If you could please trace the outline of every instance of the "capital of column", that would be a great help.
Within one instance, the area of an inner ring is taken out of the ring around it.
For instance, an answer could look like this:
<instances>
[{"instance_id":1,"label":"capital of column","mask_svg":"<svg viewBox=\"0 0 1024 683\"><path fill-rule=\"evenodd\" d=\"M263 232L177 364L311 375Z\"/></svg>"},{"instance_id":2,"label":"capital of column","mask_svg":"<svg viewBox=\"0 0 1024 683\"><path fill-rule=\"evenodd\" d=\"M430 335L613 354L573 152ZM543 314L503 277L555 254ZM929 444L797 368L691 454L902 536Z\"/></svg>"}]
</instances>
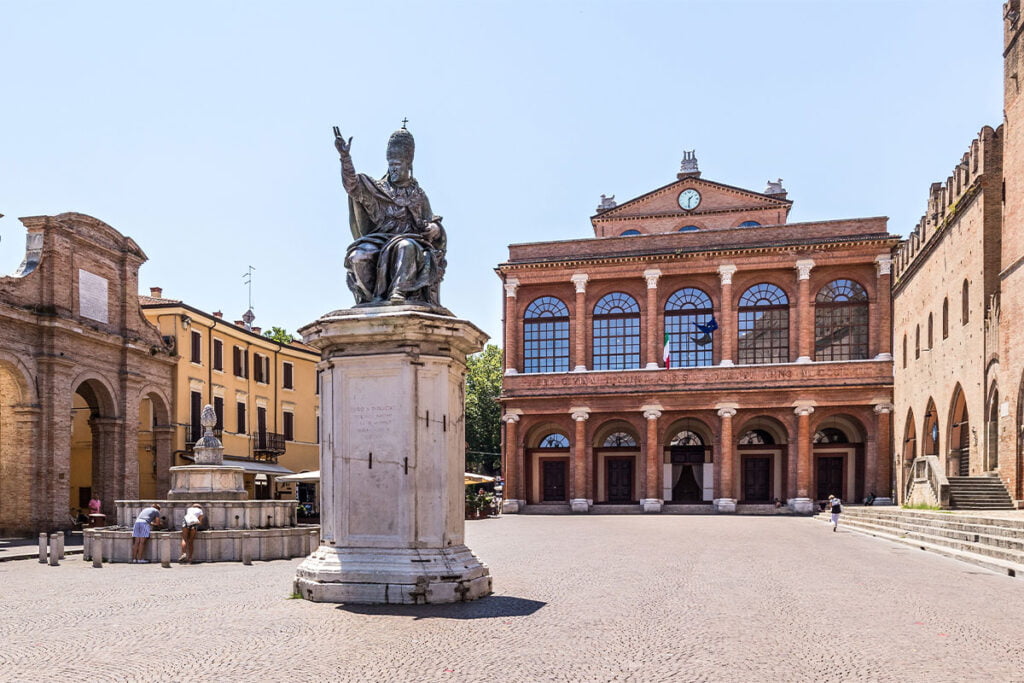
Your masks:
<instances>
[{"instance_id":1,"label":"capital of column","mask_svg":"<svg viewBox=\"0 0 1024 683\"><path fill-rule=\"evenodd\" d=\"M722 405L718 407L717 414L720 418L730 418L734 417L737 413L738 406L732 404L730 405Z\"/></svg>"},{"instance_id":2,"label":"capital of column","mask_svg":"<svg viewBox=\"0 0 1024 683\"><path fill-rule=\"evenodd\" d=\"M795 263L795 268L798 274L798 280L808 280L810 277L810 273L815 265L814 261L810 259L800 260Z\"/></svg>"},{"instance_id":3,"label":"capital of column","mask_svg":"<svg viewBox=\"0 0 1024 683\"><path fill-rule=\"evenodd\" d=\"M891 273L891 269L893 261L891 255L887 254L876 256L875 262L879 277L883 275L887 275Z\"/></svg>"},{"instance_id":4,"label":"capital of column","mask_svg":"<svg viewBox=\"0 0 1024 683\"><path fill-rule=\"evenodd\" d=\"M588 420L591 410L587 407L574 407L570 409L570 413L573 420L577 422L582 422Z\"/></svg>"},{"instance_id":5,"label":"capital of column","mask_svg":"<svg viewBox=\"0 0 1024 683\"><path fill-rule=\"evenodd\" d=\"M662 273L659 269L648 269L643 272L643 276L646 281L648 289L656 289L657 287L658 281Z\"/></svg>"},{"instance_id":6,"label":"capital of column","mask_svg":"<svg viewBox=\"0 0 1024 683\"><path fill-rule=\"evenodd\" d=\"M718 271L722 285L731 284L733 275L738 269L736 265L731 264L719 265Z\"/></svg>"},{"instance_id":7,"label":"capital of column","mask_svg":"<svg viewBox=\"0 0 1024 683\"><path fill-rule=\"evenodd\" d=\"M512 277L506 279L504 285L506 293L506 298L516 298L517 294L517 290L521 282L516 278L510 278Z\"/></svg>"},{"instance_id":8,"label":"capital of column","mask_svg":"<svg viewBox=\"0 0 1024 683\"><path fill-rule=\"evenodd\" d=\"M881 403L874 405L873 411L877 414L885 414L893 412L894 408L894 405L890 403Z\"/></svg>"},{"instance_id":9,"label":"capital of column","mask_svg":"<svg viewBox=\"0 0 1024 683\"><path fill-rule=\"evenodd\" d=\"M663 414L663 407L660 405L654 404L656 405L647 405L641 406L642 413L645 419L650 420L656 420Z\"/></svg>"},{"instance_id":10,"label":"capital of column","mask_svg":"<svg viewBox=\"0 0 1024 683\"><path fill-rule=\"evenodd\" d=\"M794 409L794 413L799 416L808 416L814 412L815 408L813 404L805 402L806 403L799 403L795 404Z\"/></svg>"},{"instance_id":11,"label":"capital of column","mask_svg":"<svg viewBox=\"0 0 1024 683\"><path fill-rule=\"evenodd\" d=\"M508 423L516 423L519 421L522 414L522 409L511 409L500 417L502 421Z\"/></svg>"},{"instance_id":12,"label":"capital of column","mask_svg":"<svg viewBox=\"0 0 1024 683\"><path fill-rule=\"evenodd\" d=\"M587 283L589 279L589 275L585 273L578 273L571 276L571 280L575 286L576 293L585 293Z\"/></svg>"}]
</instances>

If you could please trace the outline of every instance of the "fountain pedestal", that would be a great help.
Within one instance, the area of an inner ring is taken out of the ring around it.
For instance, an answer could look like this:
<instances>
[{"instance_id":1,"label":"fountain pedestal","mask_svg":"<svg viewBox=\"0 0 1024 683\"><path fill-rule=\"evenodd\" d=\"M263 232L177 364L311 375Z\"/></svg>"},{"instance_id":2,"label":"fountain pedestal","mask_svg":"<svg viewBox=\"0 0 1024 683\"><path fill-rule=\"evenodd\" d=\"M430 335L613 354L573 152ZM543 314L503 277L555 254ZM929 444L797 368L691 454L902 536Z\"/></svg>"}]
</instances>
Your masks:
<instances>
[{"instance_id":1,"label":"fountain pedestal","mask_svg":"<svg viewBox=\"0 0 1024 683\"><path fill-rule=\"evenodd\" d=\"M479 598L492 592L489 571L464 544L464 403L465 357L482 348L487 336L472 323L411 306L351 310L333 312L301 330L306 342L322 350L321 377L321 546L297 568L295 592L312 601L374 604L451 602Z\"/></svg>"}]
</instances>

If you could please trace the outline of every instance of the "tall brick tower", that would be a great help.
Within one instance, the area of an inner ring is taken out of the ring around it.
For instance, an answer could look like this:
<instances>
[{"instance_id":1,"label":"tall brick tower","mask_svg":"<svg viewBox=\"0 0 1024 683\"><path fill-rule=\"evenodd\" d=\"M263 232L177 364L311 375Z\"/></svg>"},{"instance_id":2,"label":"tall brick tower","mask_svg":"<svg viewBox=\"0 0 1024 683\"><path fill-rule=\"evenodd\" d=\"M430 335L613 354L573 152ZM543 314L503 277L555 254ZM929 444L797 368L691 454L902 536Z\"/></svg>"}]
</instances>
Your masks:
<instances>
[{"instance_id":1,"label":"tall brick tower","mask_svg":"<svg viewBox=\"0 0 1024 683\"><path fill-rule=\"evenodd\" d=\"M1024 496L1021 468L1022 462L1020 425L1024 416L1024 333L1018 324L1024 315L1024 35L1024 19L1021 15L1021 0L1011 0L1004 5L1004 96L1003 219L1000 278L1000 294L995 321L1002 320L999 330L999 370L989 376L989 419L999 423L999 471L1013 498L1020 501Z\"/></svg>"}]
</instances>

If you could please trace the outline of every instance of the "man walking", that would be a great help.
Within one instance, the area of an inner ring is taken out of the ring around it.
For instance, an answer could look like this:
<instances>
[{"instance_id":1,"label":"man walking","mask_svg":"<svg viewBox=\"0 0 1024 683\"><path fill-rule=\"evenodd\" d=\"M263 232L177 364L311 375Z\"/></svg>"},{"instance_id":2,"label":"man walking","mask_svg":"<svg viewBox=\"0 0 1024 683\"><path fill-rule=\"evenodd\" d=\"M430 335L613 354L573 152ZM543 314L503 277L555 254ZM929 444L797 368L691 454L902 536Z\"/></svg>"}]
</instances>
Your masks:
<instances>
[{"instance_id":1,"label":"man walking","mask_svg":"<svg viewBox=\"0 0 1024 683\"><path fill-rule=\"evenodd\" d=\"M833 531L836 532L840 515L842 511L841 504L841 500L833 495L829 495L829 503L831 514L831 521L833 525Z\"/></svg>"}]
</instances>

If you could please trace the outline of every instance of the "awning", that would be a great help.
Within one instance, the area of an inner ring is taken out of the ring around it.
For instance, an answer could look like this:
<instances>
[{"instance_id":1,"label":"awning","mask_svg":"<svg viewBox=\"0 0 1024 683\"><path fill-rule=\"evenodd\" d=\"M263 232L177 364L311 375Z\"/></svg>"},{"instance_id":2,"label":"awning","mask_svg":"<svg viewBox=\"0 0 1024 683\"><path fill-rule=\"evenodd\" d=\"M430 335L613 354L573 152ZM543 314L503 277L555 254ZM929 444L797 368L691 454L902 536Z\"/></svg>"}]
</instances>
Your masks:
<instances>
[{"instance_id":1,"label":"awning","mask_svg":"<svg viewBox=\"0 0 1024 683\"><path fill-rule=\"evenodd\" d=\"M223 457L223 464L226 466L241 467L245 472L252 473L262 473L272 475L286 475L293 474L293 471L280 465L273 463L243 459L237 459L229 457ZM190 455L182 455L182 458L189 461L193 461L194 457Z\"/></svg>"},{"instance_id":2,"label":"awning","mask_svg":"<svg viewBox=\"0 0 1024 683\"><path fill-rule=\"evenodd\" d=\"M320 470L304 472L277 477L276 481L281 482L286 482L309 483L319 482L320 478Z\"/></svg>"},{"instance_id":3,"label":"awning","mask_svg":"<svg viewBox=\"0 0 1024 683\"><path fill-rule=\"evenodd\" d=\"M465 485L493 482L495 478L490 476L466 472L464 474L464 481Z\"/></svg>"}]
</instances>

